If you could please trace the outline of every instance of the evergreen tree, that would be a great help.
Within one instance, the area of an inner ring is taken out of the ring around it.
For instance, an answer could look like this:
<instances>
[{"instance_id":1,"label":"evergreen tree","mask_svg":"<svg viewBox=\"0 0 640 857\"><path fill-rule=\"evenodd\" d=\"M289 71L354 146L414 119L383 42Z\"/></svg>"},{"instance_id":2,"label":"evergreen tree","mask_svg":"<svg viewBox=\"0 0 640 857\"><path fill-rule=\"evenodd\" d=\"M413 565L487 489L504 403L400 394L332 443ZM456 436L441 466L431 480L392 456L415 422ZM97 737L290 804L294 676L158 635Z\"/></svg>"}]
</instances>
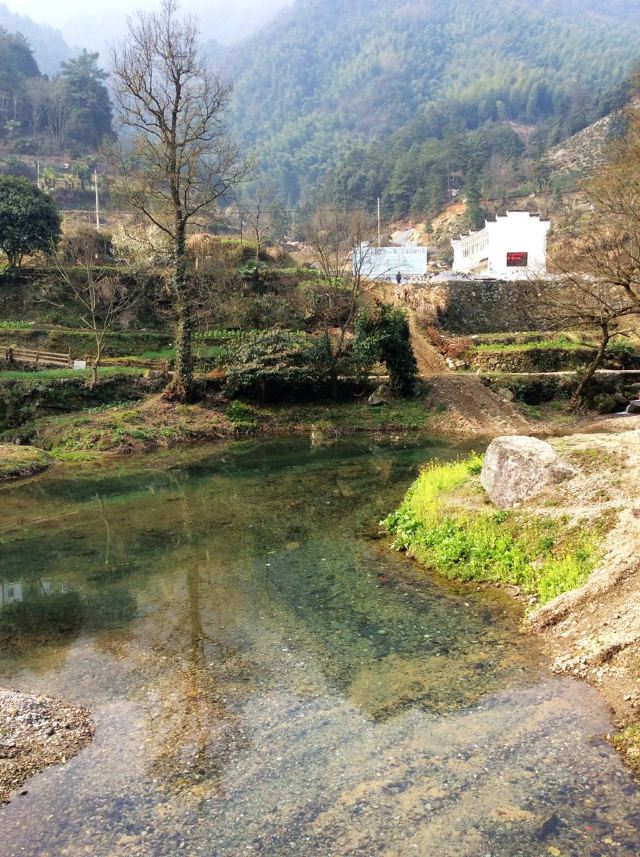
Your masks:
<instances>
[{"instance_id":1,"label":"evergreen tree","mask_svg":"<svg viewBox=\"0 0 640 857\"><path fill-rule=\"evenodd\" d=\"M40 251L45 252L53 250L60 237L60 217L53 201L26 178L12 176L0 175L0 249L7 257L11 267L20 267L23 257Z\"/></svg>"},{"instance_id":2,"label":"evergreen tree","mask_svg":"<svg viewBox=\"0 0 640 857\"><path fill-rule=\"evenodd\" d=\"M95 149L104 139L113 136L111 107L108 90L104 83L109 76L97 66L99 54L83 50L79 56L64 63L57 81L61 96L67 111L66 132L69 137Z\"/></svg>"},{"instance_id":3,"label":"evergreen tree","mask_svg":"<svg viewBox=\"0 0 640 857\"><path fill-rule=\"evenodd\" d=\"M485 213L480 204L481 196L478 176L476 172L472 171L467 176L465 187L466 192L467 208L466 215L469 229L473 231L480 229L484 226L485 218Z\"/></svg>"}]
</instances>

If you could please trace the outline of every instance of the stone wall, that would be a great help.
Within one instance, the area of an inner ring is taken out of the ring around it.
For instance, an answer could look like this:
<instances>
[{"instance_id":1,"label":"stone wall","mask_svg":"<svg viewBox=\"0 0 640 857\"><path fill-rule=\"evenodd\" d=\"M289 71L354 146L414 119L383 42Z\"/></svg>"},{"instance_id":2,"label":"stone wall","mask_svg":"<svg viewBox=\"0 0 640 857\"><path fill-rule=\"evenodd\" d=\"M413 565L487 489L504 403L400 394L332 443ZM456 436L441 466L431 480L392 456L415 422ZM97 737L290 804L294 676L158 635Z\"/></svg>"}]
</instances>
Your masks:
<instances>
[{"instance_id":1,"label":"stone wall","mask_svg":"<svg viewBox=\"0 0 640 857\"><path fill-rule=\"evenodd\" d=\"M535 286L526 281L468 280L451 281L401 287L398 294L418 315L420 321L427 325L435 324L447 332L459 334L510 332L543 329L543 322L532 315L530 307L534 302Z\"/></svg>"},{"instance_id":2,"label":"stone wall","mask_svg":"<svg viewBox=\"0 0 640 857\"><path fill-rule=\"evenodd\" d=\"M587 367L595 357L596 352L595 348L581 348L569 349L541 347L524 350L512 350L504 349L492 351L482 350L468 352L463 358L468 368L481 371L514 373L572 371ZM621 370L640 370L640 355L629 355L623 362L614 354L607 354L601 365L602 369Z\"/></svg>"},{"instance_id":3,"label":"stone wall","mask_svg":"<svg viewBox=\"0 0 640 857\"><path fill-rule=\"evenodd\" d=\"M512 392L516 400L531 405L536 405L556 399L569 399L574 390L577 378L572 374L548 374L484 373L479 376L482 382L495 392L506 389ZM623 410L628 402L640 397L640 371L614 372L600 371L588 383L586 390L587 402L592 406L596 405L598 400L605 396L613 397L612 406L607 411Z\"/></svg>"}]
</instances>

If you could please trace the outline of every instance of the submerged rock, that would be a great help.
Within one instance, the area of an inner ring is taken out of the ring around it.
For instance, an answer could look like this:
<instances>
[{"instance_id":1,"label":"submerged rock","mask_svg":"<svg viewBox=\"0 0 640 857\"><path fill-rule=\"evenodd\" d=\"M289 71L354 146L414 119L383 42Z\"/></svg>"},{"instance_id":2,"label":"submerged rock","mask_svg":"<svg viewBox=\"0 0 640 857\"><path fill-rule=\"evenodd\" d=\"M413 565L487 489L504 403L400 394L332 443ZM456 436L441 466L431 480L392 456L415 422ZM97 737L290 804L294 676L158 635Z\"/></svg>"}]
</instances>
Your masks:
<instances>
[{"instance_id":1,"label":"submerged rock","mask_svg":"<svg viewBox=\"0 0 640 857\"><path fill-rule=\"evenodd\" d=\"M547 486L576 476L577 470L562 460L550 444L532 437L522 436L503 436L493 440L486 453L480 481L494 504L499 508L507 508L512 507L538 494Z\"/></svg>"}]
</instances>

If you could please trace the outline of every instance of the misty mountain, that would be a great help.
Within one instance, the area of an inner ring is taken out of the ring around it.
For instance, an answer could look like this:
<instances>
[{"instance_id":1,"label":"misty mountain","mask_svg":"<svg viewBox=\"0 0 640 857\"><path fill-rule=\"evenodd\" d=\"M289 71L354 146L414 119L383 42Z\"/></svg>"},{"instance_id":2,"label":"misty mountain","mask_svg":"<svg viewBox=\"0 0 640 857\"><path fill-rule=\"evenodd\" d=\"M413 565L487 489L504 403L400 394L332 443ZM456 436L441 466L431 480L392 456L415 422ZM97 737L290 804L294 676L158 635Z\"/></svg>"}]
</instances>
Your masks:
<instances>
[{"instance_id":1,"label":"misty mountain","mask_svg":"<svg viewBox=\"0 0 640 857\"><path fill-rule=\"evenodd\" d=\"M41 73L51 76L57 72L61 62L69 58L73 52L59 31L50 26L43 24L38 24L29 17L11 12L5 4L0 4L0 26L11 33L20 32L26 38L33 50Z\"/></svg>"},{"instance_id":2,"label":"misty mountain","mask_svg":"<svg viewBox=\"0 0 640 857\"><path fill-rule=\"evenodd\" d=\"M389 159L413 149L413 158L426 169L437 158L435 141L449 140L449 150L459 135L484 133L491 125L502 125L498 145L508 153L518 148L510 125L524 124L543 131L544 143L554 142L593 121L606 94L627 76L639 55L640 0L461 0L299 0L226 61L235 81L233 124L244 143L257 147L263 180L285 190L285 201L291 205L309 200L350 163L342 182L345 201L389 193ZM399 211L422 188L414 186L419 179L409 171L395 182ZM482 139L478 145L489 155L490 146ZM447 156L464 162L464 152Z\"/></svg>"},{"instance_id":3,"label":"misty mountain","mask_svg":"<svg viewBox=\"0 0 640 857\"><path fill-rule=\"evenodd\" d=\"M291 4L292 0L185 0L180 5L180 13L194 15L198 19L202 41L230 45L252 36L285 7ZM110 45L124 37L127 28L126 19L136 8L152 9L159 4L148 2L132 3L127 0L115 0L105 5L87 4L85 10L69 15L67 11L57 17L56 23L70 44L77 44L100 53L106 63Z\"/></svg>"}]
</instances>

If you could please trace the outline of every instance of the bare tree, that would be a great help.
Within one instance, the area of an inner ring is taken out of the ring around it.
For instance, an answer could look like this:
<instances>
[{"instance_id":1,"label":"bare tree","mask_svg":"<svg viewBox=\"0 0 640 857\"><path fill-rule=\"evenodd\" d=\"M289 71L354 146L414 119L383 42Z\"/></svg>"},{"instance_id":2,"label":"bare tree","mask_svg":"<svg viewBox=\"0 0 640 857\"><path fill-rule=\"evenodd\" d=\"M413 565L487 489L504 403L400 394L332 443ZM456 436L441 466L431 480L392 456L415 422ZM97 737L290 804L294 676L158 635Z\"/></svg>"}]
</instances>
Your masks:
<instances>
[{"instance_id":1,"label":"bare tree","mask_svg":"<svg viewBox=\"0 0 640 857\"><path fill-rule=\"evenodd\" d=\"M586 385L602 363L608 343L615 337L632 334L640 316L640 112L632 108L626 112L627 132L623 137L610 145L606 162L583 187L590 210L574 228L557 236L549 255L548 266L552 279L536 282L531 305L532 313L550 328L585 330L597 336L598 346L592 361L580 376L573 398L576 405L581 401Z\"/></svg>"},{"instance_id":2,"label":"bare tree","mask_svg":"<svg viewBox=\"0 0 640 857\"><path fill-rule=\"evenodd\" d=\"M581 402L587 384L602 363L609 343L615 337L629 335L640 316L640 119L632 115L627 135L611 147L609 160L584 188L591 210L573 229L557 236L549 255L548 266L552 278L536 283L533 312L548 328L584 330L596 336L598 345L593 359L580 376L573 398L575 405Z\"/></svg>"},{"instance_id":3,"label":"bare tree","mask_svg":"<svg viewBox=\"0 0 640 857\"><path fill-rule=\"evenodd\" d=\"M256 245L256 261L259 261L261 251L265 244L276 240L282 232L283 211L277 201L270 195L258 189L252 202L238 205L238 214L244 224L249 226L251 233Z\"/></svg>"},{"instance_id":4,"label":"bare tree","mask_svg":"<svg viewBox=\"0 0 640 857\"><path fill-rule=\"evenodd\" d=\"M548 330L564 331L568 330L581 331L597 340L597 345L593 358L579 375L577 385L573 393L572 400L575 406L581 404L586 386L603 362L608 346L615 337L629 335L640 312L640 300L607 281L580 274L575 262L580 255L580 244L572 242L550 254L550 267L555 276L534 283L534 291L529 297L533 317Z\"/></svg>"},{"instance_id":5,"label":"bare tree","mask_svg":"<svg viewBox=\"0 0 640 857\"><path fill-rule=\"evenodd\" d=\"M321 274L321 280L313 294L313 312L323 336L325 354L335 381L340 360L347 350L349 333L368 292L374 288L374 284L367 278L371 265L372 240L374 232L373 225L366 212L358 210L349 212L323 208L313 213L306 227L306 241L309 250Z\"/></svg>"},{"instance_id":6,"label":"bare tree","mask_svg":"<svg viewBox=\"0 0 640 857\"><path fill-rule=\"evenodd\" d=\"M58 148L62 148L66 139L66 132L69 115L69 105L62 87L58 81L54 81L50 88L45 107L48 127L53 141Z\"/></svg>"},{"instance_id":7,"label":"bare tree","mask_svg":"<svg viewBox=\"0 0 640 857\"><path fill-rule=\"evenodd\" d=\"M92 374L91 387L97 385L99 369L103 359L107 336L127 312L138 304L142 296L142 290L135 280L129 280L127 285L107 273L104 269L97 266L95 259L95 244L87 237L80 248L75 266L69 267L59 255L55 257L56 267L60 276L60 282L48 287L43 294L43 300L72 314L80 328L91 332L94 342L94 353L91 363ZM63 289L61 294L60 283Z\"/></svg>"},{"instance_id":8,"label":"bare tree","mask_svg":"<svg viewBox=\"0 0 640 857\"><path fill-rule=\"evenodd\" d=\"M112 62L116 111L120 122L132 135L128 149L120 149L124 191L131 205L169 237L173 247L173 282L177 320L176 343L177 351L176 372L167 394L184 402L193 396L194 279L190 276L186 241L188 225L192 219L209 208L244 176L248 165L239 161L238 152L226 135L221 119L230 95L230 88L211 72L200 48L198 28L192 18L178 19L176 0L163 0L158 13L139 13L129 20L129 32L125 43L113 52Z\"/></svg>"},{"instance_id":9,"label":"bare tree","mask_svg":"<svg viewBox=\"0 0 640 857\"><path fill-rule=\"evenodd\" d=\"M40 129L47 112L47 103L49 96L51 85L49 82L41 78L31 78L26 81L26 94L31 113L32 135L34 139L38 138Z\"/></svg>"}]
</instances>

